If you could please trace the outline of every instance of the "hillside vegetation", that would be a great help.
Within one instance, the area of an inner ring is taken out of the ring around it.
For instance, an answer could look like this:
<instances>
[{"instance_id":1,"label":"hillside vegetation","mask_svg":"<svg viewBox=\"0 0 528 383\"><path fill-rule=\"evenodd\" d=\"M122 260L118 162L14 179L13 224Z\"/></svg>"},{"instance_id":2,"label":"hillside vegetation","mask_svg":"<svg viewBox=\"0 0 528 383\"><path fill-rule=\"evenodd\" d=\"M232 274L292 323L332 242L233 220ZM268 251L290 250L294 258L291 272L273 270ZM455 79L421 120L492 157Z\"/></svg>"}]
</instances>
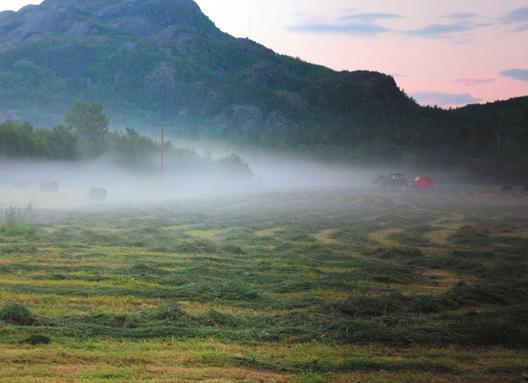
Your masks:
<instances>
[{"instance_id":1,"label":"hillside vegetation","mask_svg":"<svg viewBox=\"0 0 528 383\"><path fill-rule=\"evenodd\" d=\"M396 160L430 167L461 168L484 175L512 174L525 176L528 112L528 98L452 111L420 107L399 88L391 76L369 71L339 72L278 54L248 39L238 39L222 32L206 17L193 0L99 0L95 1L45 0L41 5L25 7L18 12L0 12L0 118L29 122L42 127L54 126L62 120L62 116L75 99L96 100L104 104L116 127L134 126L145 131L151 129L152 122L163 120L171 123L173 134L195 138L205 137L264 148L302 151L343 158Z\"/></svg>"}]
</instances>

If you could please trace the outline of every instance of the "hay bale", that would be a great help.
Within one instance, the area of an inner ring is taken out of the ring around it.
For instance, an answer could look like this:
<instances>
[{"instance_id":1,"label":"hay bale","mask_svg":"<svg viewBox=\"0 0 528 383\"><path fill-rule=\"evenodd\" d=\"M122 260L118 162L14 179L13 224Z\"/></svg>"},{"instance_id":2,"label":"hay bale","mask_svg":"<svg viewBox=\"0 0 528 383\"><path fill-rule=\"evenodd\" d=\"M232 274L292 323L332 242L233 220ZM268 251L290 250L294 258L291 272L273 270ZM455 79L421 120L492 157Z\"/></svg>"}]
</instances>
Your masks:
<instances>
[{"instance_id":1,"label":"hay bale","mask_svg":"<svg viewBox=\"0 0 528 383\"><path fill-rule=\"evenodd\" d=\"M92 188L90 191L89 195L89 199L92 201L98 202L102 202L106 201L108 194L107 190L102 188Z\"/></svg>"},{"instance_id":2,"label":"hay bale","mask_svg":"<svg viewBox=\"0 0 528 383\"><path fill-rule=\"evenodd\" d=\"M57 181L42 181L40 185L40 190L41 192L52 193L57 193L59 189L59 185Z\"/></svg>"}]
</instances>

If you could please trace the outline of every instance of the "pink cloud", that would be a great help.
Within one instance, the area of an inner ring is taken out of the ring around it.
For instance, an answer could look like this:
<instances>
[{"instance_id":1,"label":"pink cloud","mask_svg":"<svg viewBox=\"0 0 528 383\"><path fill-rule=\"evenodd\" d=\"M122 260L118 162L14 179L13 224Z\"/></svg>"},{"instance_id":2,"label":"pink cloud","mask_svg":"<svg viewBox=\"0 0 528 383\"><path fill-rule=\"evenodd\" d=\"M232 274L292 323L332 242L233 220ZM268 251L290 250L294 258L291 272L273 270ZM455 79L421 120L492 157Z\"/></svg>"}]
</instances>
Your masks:
<instances>
[{"instance_id":1,"label":"pink cloud","mask_svg":"<svg viewBox=\"0 0 528 383\"><path fill-rule=\"evenodd\" d=\"M496 81L495 79L491 78L463 78L455 80L458 83L467 86L474 86L492 83Z\"/></svg>"}]
</instances>

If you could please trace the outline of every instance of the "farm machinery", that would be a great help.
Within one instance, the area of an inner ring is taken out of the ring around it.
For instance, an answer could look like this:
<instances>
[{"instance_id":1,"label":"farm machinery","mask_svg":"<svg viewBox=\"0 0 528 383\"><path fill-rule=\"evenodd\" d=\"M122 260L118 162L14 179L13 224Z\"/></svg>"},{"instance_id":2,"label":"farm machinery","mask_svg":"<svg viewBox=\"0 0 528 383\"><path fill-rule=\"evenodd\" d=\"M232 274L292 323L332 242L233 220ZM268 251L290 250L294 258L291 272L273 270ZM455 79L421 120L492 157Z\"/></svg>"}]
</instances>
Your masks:
<instances>
[{"instance_id":1,"label":"farm machinery","mask_svg":"<svg viewBox=\"0 0 528 383\"><path fill-rule=\"evenodd\" d=\"M393 173L389 175L381 175L376 178L373 182L373 184L379 185L381 189L386 190L406 190L409 188L409 184L404 173Z\"/></svg>"},{"instance_id":2,"label":"farm machinery","mask_svg":"<svg viewBox=\"0 0 528 383\"><path fill-rule=\"evenodd\" d=\"M413 189L418 190L432 190L434 187L434 181L431 177L423 176L416 177L410 185L405 174L403 173L393 173L388 175L381 175L376 178L373 182L373 184L379 185L380 188L384 190L408 190L411 185Z\"/></svg>"}]
</instances>

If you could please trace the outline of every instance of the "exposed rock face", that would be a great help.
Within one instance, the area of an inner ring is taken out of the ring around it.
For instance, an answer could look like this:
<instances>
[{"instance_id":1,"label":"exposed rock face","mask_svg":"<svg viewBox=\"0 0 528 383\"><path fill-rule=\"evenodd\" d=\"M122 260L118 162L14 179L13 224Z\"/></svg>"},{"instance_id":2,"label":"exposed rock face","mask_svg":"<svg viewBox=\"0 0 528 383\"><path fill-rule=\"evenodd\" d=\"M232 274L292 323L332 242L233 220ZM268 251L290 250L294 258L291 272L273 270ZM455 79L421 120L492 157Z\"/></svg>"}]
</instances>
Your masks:
<instances>
[{"instance_id":1,"label":"exposed rock face","mask_svg":"<svg viewBox=\"0 0 528 383\"><path fill-rule=\"evenodd\" d=\"M147 86L160 89L166 88L170 88L177 83L177 71L175 67L169 62L163 62L158 65L150 72L145 76L145 82Z\"/></svg>"},{"instance_id":2,"label":"exposed rock face","mask_svg":"<svg viewBox=\"0 0 528 383\"><path fill-rule=\"evenodd\" d=\"M257 85L283 88L287 86L288 80L284 68L279 64L272 62L262 62L254 65L247 70L243 72L243 76L245 77L247 81L253 83Z\"/></svg>"},{"instance_id":3,"label":"exposed rock face","mask_svg":"<svg viewBox=\"0 0 528 383\"><path fill-rule=\"evenodd\" d=\"M33 62L29 60L24 59L20 59L13 63L13 68L18 69L32 69L37 67L37 65Z\"/></svg>"},{"instance_id":4,"label":"exposed rock face","mask_svg":"<svg viewBox=\"0 0 528 383\"><path fill-rule=\"evenodd\" d=\"M16 18L12 19L11 23L6 26L7 32L2 40L10 42L21 42L35 35L39 35L51 33L55 31L56 27L60 20L60 15L52 11L45 10L43 11L37 7L27 7L23 13L23 17L21 21Z\"/></svg>"},{"instance_id":5,"label":"exposed rock face","mask_svg":"<svg viewBox=\"0 0 528 383\"><path fill-rule=\"evenodd\" d=\"M291 127L293 123L286 118L278 112L274 111L275 112L271 112L268 116L267 123L267 128L272 131L277 131L281 132L286 130Z\"/></svg>"},{"instance_id":6,"label":"exposed rock face","mask_svg":"<svg viewBox=\"0 0 528 383\"><path fill-rule=\"evenodd\" d=\"M201 13L200 9L194 1L190 0L123 0L119 1L97 0L46 0L39 6L32 5L25 7L18 12L7 11L0 13L0 44L19 43L39 34L39 38L48 37L58 37L52 34L69 34L76 37L94 36L98 34L101 23L106 25L118 33L142 37L156 35L168 27L177 25L198 28L204 33L218 33L218 31L206 16Z\"/></svg>"},{"instance_id":7,"label":"exposed rock face","mask_svg":"<svg viewBox=\"0 0 528 383\"><path fill-rule=\"evenodd\" d=\"M232 108L232 115L235 120L240 127L244 130L252 129L261 125L263 115L260 108L254 105L234 105Z\"/></svg>"},{"instance_id":8,"label":"exposed rock face","mask_svg":"<svg viewBox=\"0 0 528 383\"><path fill-rule=\"evenodd\" d=\"M96 26L90 23L85 21L80 21L82 22L76 22L71 26L67 32L69 34L76 37L80 37L93 36L98 34L99 30Z\"/></svg>"},{"instance_id":9,"label":"exposed rock face","mask_svg":"<svg viewBox=\"0 0 528 383\"><path fill-rule=\"evenodd\" d=\"M168 26L176 24L185 25L200 26L196 19L200 19L201 13L199 8L194 1L188 0L125 0L113 5L104 7L95 13L95 18L103 20L113 20L126 18L143 20L143 22L157 25L158 29L163 29Z\"/></svg>"},{"instance_id":10,"label":"exposed rock face","mask_svg":"<svg viewBox=\"0 0 528 383\"><path fill-rule=\"evenodd\" d=\"M10 26L14 24L14 20L16 17L16 13L11 11L3 11L5 12L0 12L0 32L1 30L3 35Z\"/></svg>"},{"instance_id":11,"label":"exposed rock face","mask_svg":"<svg viewBox=\"0 0 528 383\"><path fill-rule=\"evenodd\" d=\"M160 44L169 45L183 52L186 48L190 46L197 41L197 36L185 27L180 25L173 25L168 27L159 33L157 37L157 42Z\"/></svg>"}]
</instances>

